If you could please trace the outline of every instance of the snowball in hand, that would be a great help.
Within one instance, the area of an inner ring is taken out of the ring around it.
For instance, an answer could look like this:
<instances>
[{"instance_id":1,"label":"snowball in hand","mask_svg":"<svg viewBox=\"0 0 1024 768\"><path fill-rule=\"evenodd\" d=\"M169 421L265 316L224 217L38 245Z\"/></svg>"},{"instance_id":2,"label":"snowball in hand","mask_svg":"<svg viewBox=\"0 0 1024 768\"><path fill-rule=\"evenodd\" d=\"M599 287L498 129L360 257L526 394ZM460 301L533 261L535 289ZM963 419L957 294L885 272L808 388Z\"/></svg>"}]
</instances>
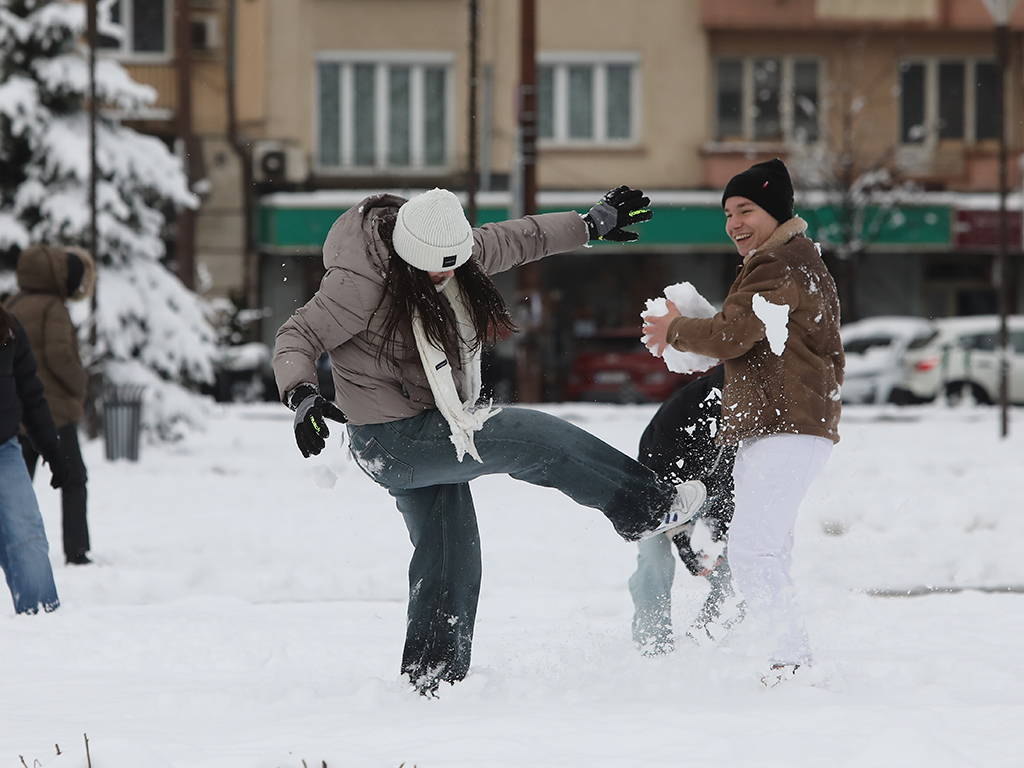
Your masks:
<instances>
[{"instance_id":1,"label":"snowball in hand","mask_svg":"<svg viewBox=\"0 0 1024 768\"><path fill-rule=\"evenodd\" d=\"M641 316L650 315L661 316L668 313L667 301L672 301L682 316L696 318L708 318L717 314L714 308L688 281L666 287L663 297L647 300L645 310ZM718 363L718 359L690 352L684 352L669 346L663 351L662 358L670 371L682 374L707 370ZM645 335L642 340L646 343L650 337Z\"/></svg>"}]
</instances>

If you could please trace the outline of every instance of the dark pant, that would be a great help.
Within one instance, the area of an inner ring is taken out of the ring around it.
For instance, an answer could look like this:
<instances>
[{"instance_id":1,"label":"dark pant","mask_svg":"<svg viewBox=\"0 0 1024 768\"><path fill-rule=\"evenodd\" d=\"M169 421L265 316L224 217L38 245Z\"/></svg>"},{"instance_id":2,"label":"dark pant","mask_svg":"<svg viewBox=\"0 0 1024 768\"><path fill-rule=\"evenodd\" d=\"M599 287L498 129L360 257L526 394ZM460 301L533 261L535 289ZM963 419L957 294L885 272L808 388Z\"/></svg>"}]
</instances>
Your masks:
<instances>
[{"instance_id":1,"label":"dark pant","mask_svg":"<svg viewBox=\"0 0 1024 768\"><path fill-rule=\"evenodd\" d=\"M360 467L395 498L415 548L409 571L410 592L406 643L401 670L424 692L433 691L441 680L452 682L462 679L468 671L481 576L480 542L469 481L487 474L505 474L535 485L555 488L582 505L601 510L624 539L633 540L659 523L675 498L674 486L660 481L655 473L587 432L547 413L509 406L489 419L474 438L482 463L468 455L459 463L445 418L434 409L412 418L384 424L348 426L352 453Z\"/></svg>"},{"instance_id":2,"label":"dark pant","mask_svg":"<svg viewBox=\"0 0 1024 768\"><path fill-rule=\"evenodd\" d=\"M62 511L63 545L66 559L71 560L82 557L90 548L87 520L87 471L82 456L78 436L78 424L69 424L58 429L61 452L67 464L68 476L61 490L62 496ZM21 436L20 440L23 454L30 476L34 477L35 470L40 456L26 436Z\"/></svg>"}]
</instances>

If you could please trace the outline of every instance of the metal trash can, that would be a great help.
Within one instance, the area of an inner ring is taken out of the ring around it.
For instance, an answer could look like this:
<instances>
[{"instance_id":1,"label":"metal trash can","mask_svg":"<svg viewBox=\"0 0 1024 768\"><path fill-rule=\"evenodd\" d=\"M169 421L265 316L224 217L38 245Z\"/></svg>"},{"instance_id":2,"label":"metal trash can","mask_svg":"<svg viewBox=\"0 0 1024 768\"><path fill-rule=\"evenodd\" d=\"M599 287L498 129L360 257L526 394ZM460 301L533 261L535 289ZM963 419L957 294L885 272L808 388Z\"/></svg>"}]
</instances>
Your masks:
<instances>
[{"instance_id":1,"label":"metal trash can","mask_svg":"<svg viewBox=\"0 0 1024 768\"><path fill-rule=\"evenodd\" d=\"M131 461L138 461L141 429L141 415L144 387L137 385L112 385L105 387L103 397L103 427L107 460L126 458Z\"/></svg>"}]
</instances>

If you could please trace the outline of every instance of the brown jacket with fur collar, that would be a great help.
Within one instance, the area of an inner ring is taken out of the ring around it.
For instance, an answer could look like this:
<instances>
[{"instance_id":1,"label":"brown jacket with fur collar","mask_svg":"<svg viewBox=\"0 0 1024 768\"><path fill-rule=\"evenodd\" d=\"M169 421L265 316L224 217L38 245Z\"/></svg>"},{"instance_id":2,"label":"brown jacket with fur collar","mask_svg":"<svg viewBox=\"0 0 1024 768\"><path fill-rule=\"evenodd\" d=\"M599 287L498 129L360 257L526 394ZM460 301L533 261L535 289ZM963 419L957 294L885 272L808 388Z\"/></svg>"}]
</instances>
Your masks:
<instances>
[{"instance_id":1,"label":"brown jacket with fur collar","mask_svg":"<svg viewBox=\"0 0 1024 768\"><path fill-rule=\"evenodd\" d=\"M24 327L38 365L38 375L44 386L44 393L57 427L80 422L83 417L88 375L81 362L77 333L65 304L66 300L79 300L90 296L95 284L96 273L94 261L87 252L79 248L61 248L38 244L25 249L19 257L17 267L19 292L5 304L9 312L17 317ZM78 257L84 266L84 273L77 289L69 297L68 288L68 252Z\"/></svg>"},{"instance_id":2,"label":"brown jacket with fur collar","mask_svg":"<svg viewBox=\"0 0 1024 768\"><path fill-rule=\"evenodd\" d=\"M809 434L839 442L840 395L845 359L839 333L840 311L836 287L814 243L803 234L808 224L796 216L780 225L760 248L748 254L719 313L709 319L678 318L669 325L668 340L675 348L725 360L721 442L731 444L761 436L782 433Z\"/></svg>"}]
</instances>

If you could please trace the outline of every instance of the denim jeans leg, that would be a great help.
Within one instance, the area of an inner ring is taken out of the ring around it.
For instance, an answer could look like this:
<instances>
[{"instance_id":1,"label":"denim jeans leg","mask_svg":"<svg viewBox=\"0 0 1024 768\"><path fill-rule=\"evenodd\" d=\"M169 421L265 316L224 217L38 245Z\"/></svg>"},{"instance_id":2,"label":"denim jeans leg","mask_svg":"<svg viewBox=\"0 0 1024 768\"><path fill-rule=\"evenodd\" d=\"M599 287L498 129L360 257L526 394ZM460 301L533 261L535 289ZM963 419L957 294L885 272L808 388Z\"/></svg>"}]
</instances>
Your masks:
<instances>
[{"instance_id":1,"label":"denim jeans leg","mask_svg":"<svg viewBox=\"0 0 1024 768\"><path fill-rule=\"evenodd\" d=\"M484 475L504 474L535 485L555 488L581 505L601 510L624 539L635 540L657 524L671 505L675 495L674 487L658 478L654 472L583 429L547 413L519 407L506 407L487 421L474 437L482 463L467 455L460 463L450 440L450 430L442 415L434 409L402 421L350 428L352 453L361 467L382 486L407 488L467 482Z\"/></svg>"},{"instance_id":2,"label":"denim jeans leg","mask_svg":"<svg viewBox=\"0 0 1024 768\"><path fill-rule=\"evenodd\" d=\"M674 544L667 536L661 535L641 541L638 546L637 569L629 578L628 585L634 604L634 615L632 623L633 640L641 652L647 655L657 655L671 650L674 645L671 614L671 592L675 571Z\"/></svg>"},{"instance_id":3,"label":"denim jeans leg","mask_svg":"<svg viewBox=\"0 0 1024 768\"><path fill-rule=\"evenodd\" d=\"M433 692L440 681L454 682L463 679L468 672L481 577L480 543L474 506L468 483L391 491L405 520L415 551L409 567L409 597L406 641L401 669L421 692Z\"/></svg>"},{"instance_id":4,"label":"denim jeans leg","mask_svg":"<svg viewBox=\"0 0 1024 768\"><path fill-rule=\"evenodd\" d=\"M56 609L59 605L49 557L45 530L32 483L17 438L11 438L0 446L0 559L17 613L37 613L41 605L46 612Z\"/></svg>"}]
</instances>

